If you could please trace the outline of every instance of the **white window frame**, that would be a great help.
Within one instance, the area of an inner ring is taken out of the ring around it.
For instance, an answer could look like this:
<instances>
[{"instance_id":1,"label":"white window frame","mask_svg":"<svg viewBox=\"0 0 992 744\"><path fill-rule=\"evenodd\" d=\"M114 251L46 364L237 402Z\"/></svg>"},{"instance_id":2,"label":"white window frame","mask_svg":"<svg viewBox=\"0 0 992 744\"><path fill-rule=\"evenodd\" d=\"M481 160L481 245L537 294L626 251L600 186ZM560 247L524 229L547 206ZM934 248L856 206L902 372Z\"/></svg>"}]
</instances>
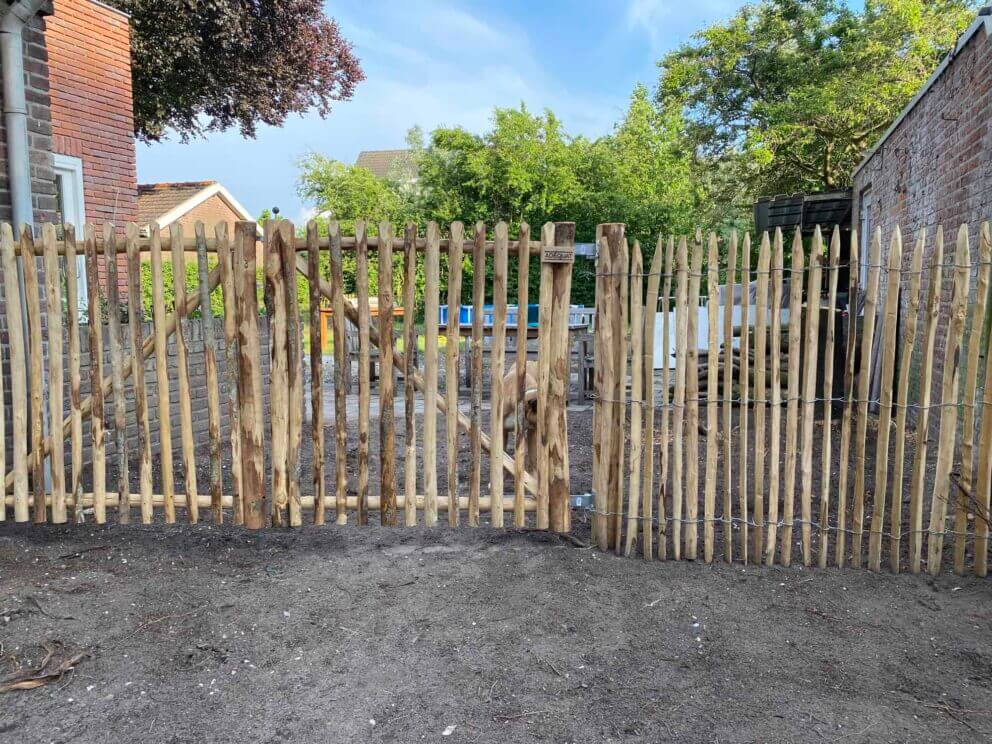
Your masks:
<instances>
[{"instance_id":1,"label":"white window frame","mask_svg":"<svg viewBox=\"0 0 992 744\"><path fill-rule=\"evenodd\" d=\"M83 170L83 164L81 158L54 153L52 158L56 175L61 177L63 188L61 198L64 212L62 216L65 224L70 224L74 226L77 236L82 236L85 222L85 204ZM88 309L87 284L85 270L85 257L81 254L76 257L78 310L83 313Z\"/></svg>"}]
</instances>

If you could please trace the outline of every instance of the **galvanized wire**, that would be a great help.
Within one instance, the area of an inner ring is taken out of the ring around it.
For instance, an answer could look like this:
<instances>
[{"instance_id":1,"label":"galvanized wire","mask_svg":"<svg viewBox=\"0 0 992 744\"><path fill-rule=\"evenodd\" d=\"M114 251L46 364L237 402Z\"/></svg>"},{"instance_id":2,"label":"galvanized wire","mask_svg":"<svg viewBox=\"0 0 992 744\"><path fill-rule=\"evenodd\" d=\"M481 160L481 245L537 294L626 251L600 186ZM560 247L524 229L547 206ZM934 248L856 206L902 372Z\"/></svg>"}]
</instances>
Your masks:
<instances>
[{"instance_id":1,"label":"galvanized wire","mask_svg":"<svg viewBox=\"0 0 992 744\"><path fill-rule=\"evenodd\" d=\"M706 278L710 275L708 270L695 272L688 269L684 271L658 272L595 272L593 276L612 277L643 277L658 276L662 278L676 278L680 276ZM897 269L901 276L923 275L938 268L951 270L965 268L973 270L983 266L992 266L992 262L977 261L964 264L960 264L953 262L936 264L932 263L916 271L909 269ZM749 266L746 275L754 277L777 274L805 274L813 267L807 262L802 268L795 268L790 265L780 267L772 267L765 271ZM821 261L817 267L826 272L850 268L888 270L889 266L885 264L843 262L836 264ZM742 277L745 272L744 267L731 267L719 266L720 270L733 268L736 277Z\"/></svg>"},{"instance_id":2,"label":"galvanized wire","mask_svg":"<svg viewBox=\"0 0 992 744\"><path fill-rule=\"evenodd\" d=\"M824 527L821 523L814 520L793 519L791 523L781 519L775 522L758 523L750 519L735 517L728 518L720 517L691 519L666 517L664 523L684 525L689 524L704 525L708 523L718 524L745 525L755 529L773 527L780 528L790 528L796 526L808 525L817 530L857 536L858 532L851 528L841 528L837 525L829 524ZM949 530L933 531L926 529L908 530L897 534L887 531L879 533L883 538L893 538L900 539L907 535L924 534L936 536L970 536L972 533ZM632 515L627 512L618 512L598 510L594 507L586 507L582 510L590 514L597 514L603 516L616 516L641 522L649 521L657 526L662 523L655 515L648 519L642 515ZM868 526L871 520L869 514L861 534L873 534Z\"/></svg>"},{"instance_id":3,"label":"galvanized wire","mask_svg":"<svg viewBox=\"0 0 992 744\"><path fill-rule=\"evenodd\" d=\"M725 398L721 397L715 399L701 398L687 399L683 405L671 401L664 405L654 403L656 410L685 409L689 403L706 404L713 402L719 404L729 402L733 404L749 403L775 405L775 401L762 398L752 398L744 399L740 397ZM963 402L934 403L924 406L917 403L904 403L892 401L891 408L903 408L909 410L927 411L932 409L949 408L963 409L970 407L977 409L987 407L992 408L992 401L977 400L972 403ZM805 398L784 396L777 401L781 406L792 402L805 403L821 403L882 405L879 398L860 399L856 398L826 397ZM590 393L586 396L592 400L598 400L604 403L628 405L649 405L653 403L645 399L617 399L604 397L596 393Z\"/></svg>"}]
</instances>

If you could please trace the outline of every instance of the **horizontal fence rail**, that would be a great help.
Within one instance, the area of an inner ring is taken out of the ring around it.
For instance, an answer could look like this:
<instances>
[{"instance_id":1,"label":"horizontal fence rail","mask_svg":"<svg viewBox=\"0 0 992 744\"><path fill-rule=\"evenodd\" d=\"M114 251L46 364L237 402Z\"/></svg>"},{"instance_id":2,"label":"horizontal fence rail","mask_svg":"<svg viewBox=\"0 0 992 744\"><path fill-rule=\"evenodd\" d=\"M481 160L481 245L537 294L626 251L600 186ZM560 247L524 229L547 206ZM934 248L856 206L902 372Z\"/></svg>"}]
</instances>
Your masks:
<instances>
[{"instance_id":1,"label":"horizontal fence rail","mask_svg":"<svg viewBox=\"0 0 992 744\"><path fill-rule=\"evenodd\" d=\"M396 251L404 251L408 243L405 238L391 238L387 244L378 236L367 236L365 246L367 250L380 251L384 246ZM14 246L14 255L19 256L32 253L37 257L44 257L45 247L32 240L28 245L18 241ZM223 237L204 237L203 247L207 253L214 254L222 250ZM133 243L141 253L151 253L152 237L139 234L134 238ZM340 236L340 250L354 252L358 249L359 239L352 236ZM188 235L181 237L181 243L185 252L199 251L201 244L197 238ZM54 243L54 252L58 257L67 255L66 240L55 238ZM452 240L447 238L438 238L438 252L445 255L451 250ZM127 247L122 241L110 240L111 252L118 254L127 254ZM330 249L331 237L323 235L317 237L315 244L319 250ZM516 255L520 252L521 240L507 240L507 254ZM417 237L412 242L414 250L422 253L427 250L427 239ZM94 235L95 248L101 256L105 254L106 246L103 236ZM496 249L496 240L485 240L483 244L485 255L493 255ZM169 235L160 235L160 246L171 251L172 239ZM528 252L537 253L542 247L541 241L528 241ZM304 253L309 251L309 245L303 241L294 246L293 250Z\"/></svg>"},{"instance_id":2,"label":"horizontal fence rail","mask_svg":"<svg viewBox=\"0 0 992 744\"><path fill-rule=\"evenodd\" d=\"M992 482L992 359L989 354L989 283L992 255L989 224L975 229L976 247L965 224L946 244L943 230L921 231L907 246L898 227L888 236L873 232L863 259L856 230L844 246L838 231L786 238L781 232L721 240L714 234L658 241L649 270L644 272L640 242L629 243L622 224L602 228L597 268L596 397L594 478L593 535L599 548L631 555L638 545L646 558L781 564L828 565L938 573L946 567L987 575L990 489ZM655 394L654 346L657 338L664 347L659 396Z\"/></svg>"},{"instance_id":3,"label":"horizontal fence rail","mask_svg":"<svg viewBox=\"0 0 992 744\"><path fill-rule=\"evenodd\" d=\"M420 235L413 224L402 229L356 220L350 237L333 221L320 234L314 221L299 233L289 221L218 226L210 232L199 222L191 233L178 224L143 234L137 225L41 229L41 237L0 224L5 326L9 331L0 381L11 386L11 413L1 418L3 502L0 519L41 522L131 521L135 507L142 523L228 519L248 527L299 526L305 521L366 524L377 511L383 524L481 524L481 514L499 528L510 513L514 524L569 529L565 402L568 364L553 364L550 354L567 354L570 264L556 262L541 271L541 327L527 327L529 255L570 253L575 236L570 222L544 226L535 242L524 224L514 241L506 224L475 225L470 234L456 221L444 238L434 222ZM449 307L458 308L462 257L474 268L473 318L466 348L458 312L439 321L439 287L447 283ZM378 359L378 464L371 458L373 382L369 373L372 357ZM520 312L508 323L508 259L517 254ZM358 337L358 402L346 395L349 340ZM470 401L466 407L459 390L459 363L468 354ZM483 300L493 300L492 318L486 325L490 370L483 365ZM438 416L448 485L438 488ZM394 286L404 309L401 334L393 321ZM399 378L405 400L402 416L393 415ZM354 282L355 296L345 294L345 254ZM333 350L333 375L324 374L326 341ZM423 352L415 308L423 300ZM325 339L322 313L330 310L330 339ZM470 469L460 473L459 458L468 451ZM397 428L404 432L406 446L397 453ZM397 479L397 457L403 457L404 483ZM23 295L17 283L18 270L25 276ZM309 417L309 442L301 435ZM493 412L485 422L483 403Z\"/></svg>"}]
</instances>

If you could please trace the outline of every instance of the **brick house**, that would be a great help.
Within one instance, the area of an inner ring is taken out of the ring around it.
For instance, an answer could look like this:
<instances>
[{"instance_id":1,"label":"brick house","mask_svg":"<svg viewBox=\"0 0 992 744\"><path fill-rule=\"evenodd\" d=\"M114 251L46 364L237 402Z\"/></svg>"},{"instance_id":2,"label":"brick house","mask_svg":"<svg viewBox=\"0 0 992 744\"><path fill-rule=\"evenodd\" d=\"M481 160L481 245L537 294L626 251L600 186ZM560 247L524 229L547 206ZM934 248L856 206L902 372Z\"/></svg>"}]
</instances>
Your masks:
<instances>
[{"instance_id":1,"label":"brick house","mask_svg":"<svg viewBox=\"0 0 992 744\"><path fill-rule=\"evenodd\" d=\"M945 264L952 263L957 231L962 223L969 223L972 262L977 261L980 222L992 218L992 14L991 8L985 8L960 38L956 46L854 171L852 224L859 229L862 279L867 275L866 263L870 236L879 226L883 234L883 265L888 252L888 240L897 224L903 231L903 269L908 271L913 247L921 228L926 228L929 236L924 261L926 267L934 249L936 226L943 226L945 237ZM945 269L941 290L945 320L953 282L952 273ZM936 360L944 359L946 325L943 319L936 334ZM935 365L935 391L939 391L941 364ZM922 279L924 298L930 273L924 272ZM904 312L908 300L904 291L901 302Z\"/></svg>"},{"instance_id":2,"label":"brick house","mask_svg":"<svg viewBox=\"0 0 992 744\"><path fill-rule=\"evenodd\" d=\"M121 225L138 217L136 158L133 131L129 20L126 15L94 0L55 0L53 15L45 20L51 87L52 143L57 183L64 165L73 164L82 168L83 215L86 221L100 224L110 221ZM64 189L64 197L78 196L78 190ZM61 218L67 217L66 198L62 198Z\"/></svg>"},{"instance_id":3,"label":"brick house","mask_svg":"<svg viewBox=\"0 0 992 744\"><path fill-rule=\"evenodd\" d=\"M193 235L196 221L203 221L210 238L217 223L227 223L230 236L234 236L234 223L238 221L255 221L247 210L222 184L215 181L196 181L192 182L170 182L138 185L138 222L144 235L148 233L148 226L155 223L165 230L169 224L179 222L186 236ZM195 252L187 256L195 258Z\"/></svg>"},{"instance_id":4,"label":"brick house","mask_svg":"<svg viewBox=\"0 0 992 744\"><path fill-rule=\"evenodd\" d=\"M129 16L95 0L0 0L0 48L3 54L2 120L0 124L0 220L19 225L32 224L37 232L41 222L71 223L80 230L85 222L100 224L110 221L120 224L137 218L137 179L133 127ZM4 291L0 291L0 349L8 404L11 371L6 363L6 319ZM85 278L80 270L79 296L85 299ZM18 281L17 277L0 276L0 290L6 281ZM121 288L126 292L126 273L119 272ZM102 258L99 262L101 279L106 276ZM39 280L44 282L43 269L39 261Z\"/></svg>"},{"instance_id":5,"label":"brick house","mask_svg":"<svg viewBox=\"0 0 992 744\"><path fill-rule=\"evenodd\" d=\"M84 222L99 224L110 221L120 224L138 217L135 145L133 133L129 19L126 15L95 0L57 0L38 4L39 10L24 26L23 37L27 114L30 149L32 220L35 225L50 221L71 223L80 228ZM0 125L0 158L4 166L0 171L0 220L14 220L8 164L6 130Z\"/></svg>"},{"instance_id":6,"label":"brick house","mask_svg":"<svg viewBox=\"0 0 992 744\"><path fill-rule=\"evenodd\" d=\"M5 76L3 105L4 115L0 121L0 221L34 225L36 234L41 223L94 224L115 223L121 236L126 222L182 222L191 235L196 219L208 223L252 219L236 199L218 183L154 184L143 187L139 204L133 122L129 16L95 0L0 0L0 44L4 49ZM207 432L205 367L201 321L193 320L189 334L189 370L193 401L195 442L206 442ZM7 421L5 447L9 464L12 427L10 421L11 374L25 374L10 367L7 343L4 282L19 279L0 275L0 369L4 378L3 414ZM159 411L154 371L157 361L153 356L145 362L152 444L157 448ZM82 330L80 388L85 399L90 389L90 358L85 325ZM169 339L166 363L170 380L177 379L175 340ZM23 62L23 84L8 72L17 67L7 63L12 48ZM126 257L121 253L118 276L121 299L126 302ZM179 401L174 395L169 413L175 435L179 430ZM137 435L135 420L129 412L127 436L133 454ZM113 436L106 437L107 462L112 462L116 446ZM219 373L224 376L223 330L220 326ZM80 301L86 303L86 289L80 256ZM262 370L268 369L267 339L262 337ZM42 293L43 345L47 356L47 332ZM133 401L132 378L126 384L125 398ZM112 406L105 406L105 428L112 420ZM90 419L84 416L84 442L89 437ZM106 276L102 256L98 258L101 282ZM39 280L44 287L43 267L39 260ZM23 157L12 156L11 141ZM152 334L150 323L143 328L146 338ZM222 426L228 426L227 410L223 411ZM84 465L92 452L84 446ZM63 393L66 407L69 400L67 388ZM109 351L105 332L105 361Z\"/></svg>"}]
</instances>

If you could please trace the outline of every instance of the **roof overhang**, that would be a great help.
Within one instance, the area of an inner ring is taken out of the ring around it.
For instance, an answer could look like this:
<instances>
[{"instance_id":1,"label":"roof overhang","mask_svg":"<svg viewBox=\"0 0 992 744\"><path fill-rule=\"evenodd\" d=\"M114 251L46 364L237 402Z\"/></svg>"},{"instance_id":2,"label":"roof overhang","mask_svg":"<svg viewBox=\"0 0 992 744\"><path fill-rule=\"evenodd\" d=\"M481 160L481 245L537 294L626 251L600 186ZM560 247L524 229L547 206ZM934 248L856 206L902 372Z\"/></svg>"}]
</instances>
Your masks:
<instances>
[{"instance_id":1,"label":"roof overhang","mask_svg":"<svg viewBox=\"0 0 992 744\"><path fill-rule=\"evenodd\" d=\"M958 40L954 50L946 56L927 81L877 142L866 154L854 170L854 175L858 174L873 157L927 93L958 55L967 43L981 30L985 31L987 41L992 42L992 16L988 15L989 8L985 8Z\"/></svg>"}]
</instances>

